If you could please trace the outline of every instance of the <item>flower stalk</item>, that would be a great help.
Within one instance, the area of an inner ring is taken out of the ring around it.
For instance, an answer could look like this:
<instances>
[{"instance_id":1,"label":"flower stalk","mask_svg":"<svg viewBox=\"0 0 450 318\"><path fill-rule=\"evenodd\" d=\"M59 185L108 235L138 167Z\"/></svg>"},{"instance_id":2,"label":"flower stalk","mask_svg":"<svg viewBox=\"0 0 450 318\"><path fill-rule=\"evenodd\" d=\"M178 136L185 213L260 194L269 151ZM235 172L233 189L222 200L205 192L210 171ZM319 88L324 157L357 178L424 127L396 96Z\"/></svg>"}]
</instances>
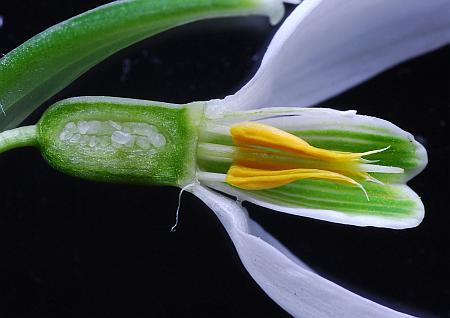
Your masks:
<instances>
[{"instance_id":1,"label":"flower stalk","mask_svg":"<svg viewBox=\"0 0 450 318\"><path fill-rule=\"evenodd\" d=\"M37 133L36 128L33 124L33 126L26 126L20 127L0 133L0 153L2 153L13 149L25 147L30 146L35 146L38 144L37 139Z\"/></svg>"}]
</instances>

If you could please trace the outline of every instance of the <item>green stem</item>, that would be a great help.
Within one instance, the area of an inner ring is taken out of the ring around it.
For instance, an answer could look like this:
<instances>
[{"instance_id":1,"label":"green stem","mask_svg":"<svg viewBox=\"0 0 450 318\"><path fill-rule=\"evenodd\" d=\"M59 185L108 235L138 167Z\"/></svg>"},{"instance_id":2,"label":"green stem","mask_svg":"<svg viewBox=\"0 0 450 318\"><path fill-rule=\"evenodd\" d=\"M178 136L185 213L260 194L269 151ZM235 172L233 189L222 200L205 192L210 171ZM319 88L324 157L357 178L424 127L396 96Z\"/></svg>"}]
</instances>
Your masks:
<instances>
[{"instance_id":1,"label":"green stem","mask_svg":"<svg viewBox=\"0 0 450 318\"><path fill-rule=\"evenodd\" d=\"M12 149L24 147L29 146L37 146L37 130L35 125L31 126L26 126L6 131L0 133L0 153L6 152Z\"/></svg>"}]
</instances>

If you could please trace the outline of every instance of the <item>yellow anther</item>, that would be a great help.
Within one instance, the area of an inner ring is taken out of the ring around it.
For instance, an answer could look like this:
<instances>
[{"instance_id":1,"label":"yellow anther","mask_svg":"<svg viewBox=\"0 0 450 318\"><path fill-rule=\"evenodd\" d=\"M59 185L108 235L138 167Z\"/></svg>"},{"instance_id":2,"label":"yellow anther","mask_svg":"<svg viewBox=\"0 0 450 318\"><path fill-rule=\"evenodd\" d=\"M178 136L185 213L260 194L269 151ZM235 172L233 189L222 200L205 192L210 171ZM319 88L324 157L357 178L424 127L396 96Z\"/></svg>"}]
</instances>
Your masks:
<instances>
[{"instance_id":1,"label":"yellow anther","mask_svg":"<svg viewBox=\"0 0 450 318\"><path fill-rule=\"evenodd\" d=\"M302 139L292 134L271 126L254 122L246 122L233 125L230 130L233 141L235 145L256 146L278 150L306 157L324 160L347 161L354 161L359 162L362 156L372 154L378 152L385 150L384 149L361 153L342 152L323 149L312 146Z\"/></svg>"},{"instance_id":2,"label":"yellow anther","mask_svg":"<svg viewBox=\"0 0 450 318\"><path fill-rule=\"evenodd\" d=\"M313 169L304 169L274 170L270 170L256 169L242 166L232 165L227 174L226 178L226 182L238 188L249 190L258 190L275 188L301 179L312 179L327 180L346 184L361 187L359 183L352 179L343 175L325 170Z\"/></svg>"},{"instance_id":3,"label":"yellow anther","mask_svg":"<svg viewBox=\"0 0 450 318\"><path fill-rule=\"evenodd\" d=\"M230 130L233 142L238 148L233 163L227 173L226 182L238 188L249 190L258 190L275 188L301 179L313 179L330 181L359 187L367 194L363 186L354 179L362 180L378 181L359 168L364 161L361 156L377 153L383 151L388 148L360 153L342 152L318 148L311 145L299 137L274 127L256 122L245 122L233 125Z\"/></svg>"}]
</instances>

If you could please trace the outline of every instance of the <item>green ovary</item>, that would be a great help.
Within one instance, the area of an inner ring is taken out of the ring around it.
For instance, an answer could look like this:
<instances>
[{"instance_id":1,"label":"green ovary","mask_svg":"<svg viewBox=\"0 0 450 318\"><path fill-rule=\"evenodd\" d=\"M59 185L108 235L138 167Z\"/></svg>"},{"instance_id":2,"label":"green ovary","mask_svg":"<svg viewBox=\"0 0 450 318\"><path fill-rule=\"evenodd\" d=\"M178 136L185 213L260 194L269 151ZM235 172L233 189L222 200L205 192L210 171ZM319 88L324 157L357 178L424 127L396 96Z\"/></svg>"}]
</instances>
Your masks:
<instances>
[{"instance_id":1,"label":"green ovary","mask_svg":"<svg viewBox=\"0 0 450 318\"><path fill-rule=\"evenodd\" d=\"M82 178L100 181L154 185L167 185L182 186L192 180L195 174L195 151L197 143L197 126L203 115L203 103L195 103L188 105L174 105L162 103L103 97L104 98L79 98L62 101L46 111L38 124L38 141L44 158L55 168L65 173Z\"/></svg>"}]
</instances>

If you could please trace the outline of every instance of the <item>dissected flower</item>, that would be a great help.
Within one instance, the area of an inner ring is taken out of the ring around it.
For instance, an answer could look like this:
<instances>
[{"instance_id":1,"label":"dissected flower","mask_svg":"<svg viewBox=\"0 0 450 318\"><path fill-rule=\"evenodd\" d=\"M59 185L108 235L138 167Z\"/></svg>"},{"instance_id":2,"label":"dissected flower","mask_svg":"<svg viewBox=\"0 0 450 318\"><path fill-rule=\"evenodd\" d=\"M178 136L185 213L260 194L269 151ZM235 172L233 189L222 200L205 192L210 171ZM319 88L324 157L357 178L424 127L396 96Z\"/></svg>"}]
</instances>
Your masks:
<instances>
[{"instance_id":1,"label":"dissected flower","mask_svg":"<svg viewBox=\"0 0 450 318\"><path fill-rule=\"evenodd\" d=\"M450 41L450 3L446 0L412 0L407 2L387 0L360 1L306 0L297 7L276 33L255 76L237 93L223 99L180 106L161 103L102 97L77 98L63 101L47 111L36 126L19 128L1 133L0 151L27 145L38 146L47 160L56 168L73 175L98 180L173 185L184 188L196 195L213 210L228 232L245 267L265 292L291 315L306 317L396 317L406 316L362 298L318 276L249 217L239 202L248 201L281 212L351 225L402 228L417 226L424 216L424 207L419 197L406 185L407 181L421 171L427 163L426 151L410 134L385 120L329 109L304 109L295 107L310 106L347 89L399 62L439 47ZM137 1L120 1L115 4L77 17L43 33L0 60L0 78L10 79L0 84L0 106L4 106L8 116L4 126L14 126L39 103L49 97L93 65L118 49L171 26L187 22L192 17L178 10L166 25L157 27L144 21L142 33L133 33L140 28L131 28L96 50L95 40L76 47L85 58L74 60L74 54L62 47L61 58L53 65L44 59L44 42L57 44L57 33L63 34L62 42L74 43L80 39L73 22L84 23L93 17L104 17L108 11L142 5ZM280 15L281 1L272 0L240 2L221 12L209 3L198 2L206 16L224 16L242 13L266 13L275 20ZM103 22L100 18L95 25L84 25L82 37L92 31L97 38ZM29 69L36 82L27 80L26 65L49 66L46 78L40 78L43 67ZM142 17L125 14L122 23L132 25ZM111 35L117 29L108 22L104 31ZM236 202L218 193L236 196ZM150 6L142 14L155 14Z\"/></svg>"},{"instance_id":2,"label":"dissected flower","mask_svg":"<svg viewBox=\"0 0 450 318\"><path fill-rule=\"evenodd\" d=\"M207 118L200 134L198 149L198 166L197 179L212 188L278 211L348 224L397 228L414 227L423 219L424 209L420 199L405 183L425 167L427 160L426 151L412 136L389 122L372 117L357 115L353 111L342 112L329 109L265 109L228 113L218 118Z\"/></svg>"},{"instance_id":3,"label":"dissected flower","mask_svg":"<svg viewBox=\"0 0 450 318\"><path fill-rule=\"evenodd\" d=\"M310 106L347 89L402 61L440 47L450 42L450 2L444 0L428 1L391 1L387 0L361 1L306 0L299 5L283 24L275 35L255 76L238 92L222 100L209 102L208 115L217 121L220 127L249 120L259 120L300 137L314 146L335 151L362 152L386 149L364 158L373 161L367 164L378 166L372 172L362 167L363 172L382 182L361 181L369 200L358 189L322 180L300 180L273 189L247 190L233 187L217 178L204 182L210 187L274 210L347 224L403 228L418 225L423 217L423 206L418 196L404 184L426 166L426 151L410 134L383 120L347 113L336 114L331 111L305 110L298 116L293 116L297 110L288 109L268 110L255 110L249 113L239 112L237 122L233 111L276 106ZM206 203L219 217L234 243L244 265L252 276L268 295L292 315L303 317L400 317L405 315L389 310L342 289L314 274L256 225L239 205L201 186L197 186L190 190ZM223 174L235 159L236 152L228 131L213 126L206 139L199 139L199 166L204 170ZM222 167L217 171L209 164L215 160L210 154L215 152ZM247 158L258 161L262 153L251 148ZM385 167L397 167L405 171L386 171Z\"/></svg>"}]
</instances>

